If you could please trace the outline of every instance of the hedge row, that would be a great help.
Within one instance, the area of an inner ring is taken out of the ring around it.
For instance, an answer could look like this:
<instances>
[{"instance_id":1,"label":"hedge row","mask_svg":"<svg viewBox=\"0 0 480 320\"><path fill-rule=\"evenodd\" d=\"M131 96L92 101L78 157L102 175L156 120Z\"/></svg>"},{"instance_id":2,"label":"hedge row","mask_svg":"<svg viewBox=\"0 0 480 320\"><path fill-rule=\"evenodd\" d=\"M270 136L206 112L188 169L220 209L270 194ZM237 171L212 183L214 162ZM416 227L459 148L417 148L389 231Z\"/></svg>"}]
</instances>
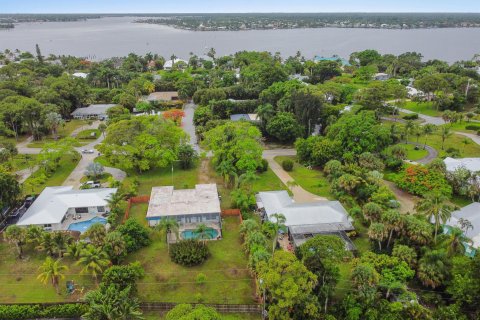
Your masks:
<instances>
[{"instance_id":1,"label":"hedge row","mask_svg":"<svg viewBox=\"0 0 480 320\"><path fill-rule=\"evenodd\" d=\"M28 305L0 305L0 320L23 319L50 318L78 318L87 312L88 306L84 304L72 303L70 304L48 305L38 305L34 304Z\"/></svg>"},{"instance_id":2,"label":"hedge row","mask_svg":"<svg viewBox=\"0 0 480 320\"><path fill-rule=\"evenodd\" d=\"M480 129L480 125L467 125L464 127L468 130L470 130L479 131Z\"/></svg>"}]
</instances>

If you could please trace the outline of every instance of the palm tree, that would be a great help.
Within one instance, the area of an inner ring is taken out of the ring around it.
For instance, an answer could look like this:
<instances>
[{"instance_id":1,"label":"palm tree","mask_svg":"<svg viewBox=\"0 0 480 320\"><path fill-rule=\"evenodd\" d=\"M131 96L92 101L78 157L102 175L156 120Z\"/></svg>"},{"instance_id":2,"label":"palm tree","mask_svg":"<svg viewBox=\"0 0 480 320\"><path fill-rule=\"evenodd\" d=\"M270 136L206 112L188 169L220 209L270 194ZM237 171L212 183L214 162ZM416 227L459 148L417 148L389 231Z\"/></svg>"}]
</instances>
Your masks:
<instances>
[{"instance_id":1,"label":"palm tree","mask_svg":"<svg viewBox=\"0 0 480 320\"><path fill-rule=\"evenodd\" d=\"M408 137L409 133L413 130L415 125L413 121L414 120L407 120L405 123L404 131L405 139L405 143L409 142L408 141Z\"/></svg>"},{"instance_id":2,"label":"palm tree","mask_svg":"<svg viewBox=\"0 0 480 320\"><path fill-rule=\"evenodd\" d=\"M161 219L159 223L157 224L156 229L160 231L164 231L165 232L166 240L168 248L168 253L169 251L169 243L168 238L170 233L174 232L176 236L176 239L179 239L178 230L179 232L179 225L176 219L168 218L163 218L165 219Z\"/></svg>"},{"instance_id":3,"label":"palm tree","mask_svg":"<svg viewBox=\"0 0 480 320\"><path fill-rule=\"evenodd\" d=\"M64 256L69 257L76 260L79 259L81 253L85 248L85 242L72 242L67 246L66 251L64 254Z\"/></svg>"},{"instance_id":4,"label":"palm tree","mask_svg":"<svg viewBox=\"0 0 480 320\"><path fill-rule=\"evenodd\" d=\"M105 226L101 223L93 223L88 229L82 236L83 239L88 238L92 244L98 247L102 247L103 246L105 242L106 232Z\"/></svg>"},{"instance_id":5,"label":"palm tree","mask_svg":"<svg viewBox=\"0 0 480 320\"><path fill-rule=\"evenodd\" d=\"M277 242L278 234L279 231L285 232L286 231L286 227L285 225L286 219L284 215L280 213L276 213L269 216L269 221L271 221L273 225L272 224L273 231L273 235L272 254L273 254L275 250Z\"/></svg>"},{"instance_id":6,"label":"palm tree","mask_svg":"<svg viewBox=\"0 0 480 320\"><path fill-rule=\"evenodd\" d=\"M383 211L382 207L378 204L374 202L369 202L363 206L362 210L364 218L372 222L375 222L379 220L383 212Z\"/></svg>"},{"instance_id":7,"label":"palm tree","mask_svg":"<svg viewBox=\"0 0 480 320\"><path fill-rule=\"evenodd\" d=\"M231 162L224 160L218 164L216 168L219 174L223 177L224 181L224 186L227 188L232 182L234 179L235 174L236 176L236 172L235 168Z\"/></svg>"},{"instance_id":8,"label":"palm tree","mask_svg":"<svg viewBox=\"0 0 480 320\"><path fill-rule=\"evenodd\" d=\"M111 196L105 201L108 203L108 207L109 207L111 211L113 211L117 209L121 201L124 200L125 196L122 194L118 192L111 194Z\"/></svg>"},{"instance_id":9,"label":"palm tree","mask_svg":"<svg viewBox=\"0 0 480 320\"><path fill-rule=\"evenodd\" d=\"M448 272L447 257L444 251L434 250L432 251L427 251L424 255L419 261L417 272L417 276L424 286L430 287L434 289L439 286L443 284L446 279Z\"/></svg>"},{"instance_id":10,"label":"palm tree","mask_svg":"<svg viewBox=\"0 0 480 320\"><path fill-rule=\"evenodd\" d=\"M387 249L390 245L390 243L394 232L398 233L402 231L404 224L404 219L402 214L396 210L388 210L382 215L381 219L382 221L389 233L388 238L387 245Z\"/></svg>"},{"instance_id":11,"label":"palm tree","mask_svg":"<svg viewBox=\"0 0 480 320\"><path fill-rule=\"evenodd\" d=\"M246 236L246 237L244 245L247 252L248 253L252 252L256 247L265 247L267 240L265 236L262 232L258 231L254 231L250 233Z\"/></svg>"},{"instance_id":12,"label":"palm tree","mask_svg":"<svg viewBox=\"0 0 480 320\"><path fill-rule=\"evenodd\" d=\"M428 135L432 134L436 131L437 127L433 124L427 124L422 127L424 136L425 136L424 147L423 149L426 149L427 141L427 139Z\"/></svg>"},{"instance_id":13,"label":"palm tree","mask_svg":"<svg viewBox=\"0 0 480 320\"><path fill-rule=\"evenodd\" d=\"M444 144L447 138L451 136L453 134L450 131L450 127L444 126L443 127L442 125L440 134L441 132L442 145L441 149L444 150Z\"/></svg>"},{"instance_id":14,"label":"palm tree","mask_svg":"<svg viewBox=\"0 0 480 320\"><path fill-rule=\"evenodd\" d=\"M37 279L41 280L42 283L46 284L50 281L55 288L58 295L59 292L58 289L59 279L65 278L63 272L69 268L67 266L60 263L61 259L54 260L50 257L47 257L45 261L38 269L42 272L38 275Z\"/></svg>"},{"instance_id":15,"label":"palm tree","mask_svg":"<svg viewBox=\"0 0 480 320\"><path fill-rule=\"evenodd\" d=\"M32 246L36 246L39 244L39 240L40 240L44 232L45 232L42 227L35 225L31 225L27 228L26 235L26 242L32 244L34 245Z\"/></svg>"},{"instance_id":16,"label":"palm tree","mask_svg":"<svg viewBox=\"0 0 480 320\"><path fill-rule=\"evenodd\" d=\"M73 238L67 233L59 231L57 231L53 233L52 241L55 247L55 249L57 257L62 258L64 253L67 249L68 244L72 242Z\"/></svg>"},{"instance_id":17,"label":"palm tree","mask_svg":"<svg viewBox=\"0 0 480 320\"><path fill-rule=\"evenodd\" d=\"M103 272L103 271L110 263L108 256L102 249L103 248L96 247L92 245L88 245L80 254L80 258L75 265L82 265L84 266L81 272L83 274L87 273L92 275L94 279L96 284L98 284L98 277L97 279L98 274Z\"/></svg>"},{"instance_id":18,"label":"palm tree","mask_svg":"<svg viewBox=\"0 0 480 320\"><path fill-rule=\"evenodd\" d=\"M350 193L361 183L360 178L351 174L344 174L339 178L337 182L339 186L340 187L346 191Z\"/></svg>"},{"instance_id":19,"label":"palm tree","mask_svg":"<svg viewBox=\"0 0 480 320\"><path fill-rule=\"evenodd\" d=\"M419 139L421 136L423 132L423 131L420 125L416 123L415 122L412 128L412 131L413 133L416 137L416 143L418 146L419 140Z\"/></svg>"},{"instance_id":20,"label":"palm tree","mask_svg":"<svg viewBox=\"0 0 480 320\"><path fill-rule=\"evenodd\" d=\"M425 221L414 215L404 215L405 223L404 233L408 238L409 240L419 245L424 245L430 242L433 231L433 227L429 222Z\"/></svg>"},{"instance_id":21,"label":"palm tree","mask_svg":"<svg viewBox=\"0 0 480 320\"><path fill-rule=\"evenodd\" d=\"M9 225L11 226L7 227L4 233L4 237L6 241L12 244L14 244L17 250L18 254L18 258L21 259L23 254L23 250L22 246L26 243L26 229L20 228L19 226L15 225Z\"/></svg>"},{"instance_id":22,"label":"palm tree","mask_svg":"<svg viewBox=\"0 0 480 320\"><path fill-rule=\"evenodd\" d=\"M46 233L43 233L41 238L40 238L38 246L36 248L37 250L45 252L48 256L53 256L56 251L56 247L55 243L53 239L53 234L49 232L44 232Z\"/></svg>"},{"instance_id":23,"label":"palm tree","mask_svg":"<svg viewBox=\"0 0 480 320\"><path fill-rule=\"evenodd\" d=\"M387 234L385 226L383 223L372 223L369 228L368 231L368 235L371 240L377 241L379 248L380 252L382 249L382 243L385 239L387 236Z\"/></svg>"},{"instance_id":24,"label":"palm tree","mask_svg":"<svg viewBox=\"0 0 480 320\"><path fill-rule=\"evenodd\" d=\"M58 128L64 124L65 123L60 114L59 114L55 112L49 112L45 117L45 126L50 129L52 133L52 137L56 140L58 139L57 132Z\"/></svg>"},{"instance_id":25,"label":"palm tree","mask_svg":"<svg viewBox=\"0 0 480 320\"><path fill-rule=\"evenodd\" d=\"M447 253L449 257L453 256L457 254L464 254L465 250L465 247L463 243L468 243L472 242L466 237L461 229L454 227L450 229L450 232L446 241L447 251Z\"/></svg>"},{"instance_id":26,"label":"palm tree","mask_svg":"<svg viewBox=\"0 0 480 320\"><path fill-rule=\"evenodd\" d=\"M435 227L435 234L434 239L436 244L437 234L440 223L445 223L451 216L451 207L447 203L448 197L439 192L434 192L426 195L417 205L417 210L424 213L429 221L432 221L432 217L434 219Z\"/></svg>"},{"instance_id":27,"label":"palm tree","mask_svg":"<svg viewBox=\"0 0 480 320\"><path fill-rule=\"evenodd\" d=\"M107 234L105 238L105 242L104 249L107 253L114 264L119 263L121 259L126 253L126 244L122 234L118 231L114 231Z\"/></svg>"},{"instance_id":28,"label":"palm tree","mask_svg":"<svg viewBox=\"0 0 480 320\"><path fill-rule=\"evenodd\" d=\"M240 232L244 238L250 233L256 231L258 231L260 228L258 223L253 219L247 219L242 222L240 226Z\"/></svg>"},{"instance_id":29,"label":"palm tree","mask_svg":"<svg viewBox=\"0 0 480 320\"><path fill-rule=\"evenodd\" d=\"M202 241L205 246L206 240L207 240L212 238L212 234L209 231L211 230L206 225L202 223L203 224L198 224L194 232L196 235L196 239L198 239L202 240Z\"/></svg>"}]
</instances>

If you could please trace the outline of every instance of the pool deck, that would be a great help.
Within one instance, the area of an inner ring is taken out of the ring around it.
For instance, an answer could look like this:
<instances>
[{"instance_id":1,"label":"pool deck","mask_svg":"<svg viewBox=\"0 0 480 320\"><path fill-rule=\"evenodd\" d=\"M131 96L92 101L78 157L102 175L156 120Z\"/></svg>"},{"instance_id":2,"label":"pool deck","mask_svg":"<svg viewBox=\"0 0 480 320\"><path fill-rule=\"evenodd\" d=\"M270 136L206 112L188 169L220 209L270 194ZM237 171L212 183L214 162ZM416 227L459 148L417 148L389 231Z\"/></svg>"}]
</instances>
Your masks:
<instances>
[{"instance_id":1,"label":"pool deck","mask_svg":"<svg viewBox=\"0 0 480 320\"><path fill-rule=\"evenodd\" d=\"M194 230L198 228L199 223L186 223L188 224L183 224L179 226L178 234L183 241L182 232L189 230ZM222 235L221 229L218 223L214 222L205 222L202 224L204 224L209 228L213 229L217 232L219 237L223 236ZM176 233L170 233L168 236L168 242L172 244L177 242L177 235L174 234ZM219 238L218 237L214 239L205 239L208 240L216 240Z\"/></svg>"},{"instance_id":2,"label":"pool deck","mask_svg":"<svg viewBox=\"0 0 480 320\"><path fill-rule=\"evenodd\" d=\"M67 216L67 217L61 226L61 230L69 230L69 226L74 223L86 222L95 218L98 218L107 219L101 215L82 214L78 214L80 215L80 219L73 219L73 216L71 215Z\"/></svg>"}]
</instances>

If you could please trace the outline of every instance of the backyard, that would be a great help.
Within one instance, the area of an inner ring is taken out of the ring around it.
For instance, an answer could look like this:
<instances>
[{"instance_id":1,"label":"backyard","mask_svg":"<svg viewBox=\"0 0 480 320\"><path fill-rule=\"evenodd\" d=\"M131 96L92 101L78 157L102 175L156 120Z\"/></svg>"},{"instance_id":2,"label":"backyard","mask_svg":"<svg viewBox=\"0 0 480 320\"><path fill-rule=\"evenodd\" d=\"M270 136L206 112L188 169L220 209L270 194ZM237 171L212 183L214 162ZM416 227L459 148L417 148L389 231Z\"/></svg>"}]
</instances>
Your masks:
<instances>
[{"instance_id":1,"label":"backyard","mask_svg":"<svg viewBox=\"0 0 480 320\"><path fill-rule=\"evenodd\" d=\"M254 303L255 293L254 282L247 268L247 260L242 245L242 241L239 230L240 223L238 217L224 217L222 221L222 239L217 241L209 241L208 245L211 255L203 265L192 267L183 267L172 262L169 256L165 236L156 231L152 231L153 244L129 256L129 261L141 261L146 273L146 277L138 282L139 293L141 301L156 301L185 303L190 302L244 304ZM148 204L134 204L129 218L135 219L146 225L145 216ZM195 280L199 273L206 275L206 282L198 285Z\"/></svg>"}]
</instances>

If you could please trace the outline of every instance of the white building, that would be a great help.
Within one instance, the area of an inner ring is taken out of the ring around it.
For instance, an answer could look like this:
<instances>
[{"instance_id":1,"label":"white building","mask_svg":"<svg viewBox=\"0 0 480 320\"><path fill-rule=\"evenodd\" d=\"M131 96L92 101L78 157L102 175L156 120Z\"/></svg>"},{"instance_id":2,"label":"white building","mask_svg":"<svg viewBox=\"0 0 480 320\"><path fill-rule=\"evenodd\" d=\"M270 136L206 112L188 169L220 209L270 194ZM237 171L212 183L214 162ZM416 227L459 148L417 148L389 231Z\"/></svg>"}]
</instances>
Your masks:
<instances>
[{"instance_id":1,"label":"white building","mask_svg":"<svg viewBox=\"0 0 480 320\"><path fill-rule=\"evenodd\" d=\"M76 119L106 119L107 117L107 110L112 107L116 106L116 104L93 104L87 107L78 108L73 112L70 114Z\"/></svg>"},{"instance_id":2,"label":"white building","mask_svg":"<svg viewBox=\"0 0 480 320\"><path fill-rule=\"evenodd\" d=\"M88 73L78 72L76 72L72 74L73 77L86 79L88 77Z\"/></svg>"},{"instance_id":3,"label":"white building","mask_svg":"<svg viewBox=\"0 0 480 320\"><path fill-rule=\"evenodd\" d=\"M72 186L61 186L57 187L46 187L43 191L18 221L17 225L21 226L38 225L43 227L47 230L70 230L83 231L89 226L89 222L100 222L105 223L106 219L102 216L109 213L108 200L117 190L116 188L109 188L74 190Z\"/></svg>"},{"instance_id":4,"label":"white building","mask_svg":"<svg viewBox=\"0 0 480 320\"><path fill-rule=\"evenodd\" d=\"M459 210L452 212L451 217L444 225L444 233L449 235L451 227L455 227L461 229L463 227L464 235L473 241L470 243L463 243L465 247L465 254L472 257L475 255L477 250L480 246L480 202L475 202L471 204L464 207ZM464 227L461 225L466 223L470 226Z\"/></svg>"},{"instance_id":5,"label":"white building","mask_svg":"<svg viewBox=\"0 0 480 320\"><path fill-rule=\"evenodd\" d=\"M373 77L374 80L381 81L385 81L390 79L392 77L388 74L384 73L376 73Z\"/></svg>"},{"instance_id":6,"label":"white building","mask_svg":"<svg viewBox=\"0 0 480 320\"><path fill-rule=\"evenodd\" d=\"M164 63L163 68L165 70L171 70L176 63L177 65L180 61L180 64L184 64L186 66L188 65L188 61L181 59L175 59L173 60L169 60Z\"/></svg>"},{"instance_id":7,"label":"white building","mask_svg":"<svg viewBox=\"0 0 480 320\"><path fill-rule=\"evenodd\" d=\"M189 230L194 230L198 224L202 223L216 230L220 235L221 225L221 213L220 202L216 184L197 184L194 189L186 189L174 190L174 186L153 187L151 194L146 218L150 226L154 226L158 224L161 219L170 218L177 220L180 226L180 231Z\"/></svg>"},{"instance_id":8,"label":"white building","mask_svg":"<svg viewBox=\"0 0 480 320\"><path fill-rule=\"evenodd\" d=\"M449 157L448 157L444 159L444 164L445 162L447 172L453 172L458 169L460 168L464 168L471 172L473 172L480 171L480 158L464 158L456 159Z\"/></svg>"}]
</instances>

